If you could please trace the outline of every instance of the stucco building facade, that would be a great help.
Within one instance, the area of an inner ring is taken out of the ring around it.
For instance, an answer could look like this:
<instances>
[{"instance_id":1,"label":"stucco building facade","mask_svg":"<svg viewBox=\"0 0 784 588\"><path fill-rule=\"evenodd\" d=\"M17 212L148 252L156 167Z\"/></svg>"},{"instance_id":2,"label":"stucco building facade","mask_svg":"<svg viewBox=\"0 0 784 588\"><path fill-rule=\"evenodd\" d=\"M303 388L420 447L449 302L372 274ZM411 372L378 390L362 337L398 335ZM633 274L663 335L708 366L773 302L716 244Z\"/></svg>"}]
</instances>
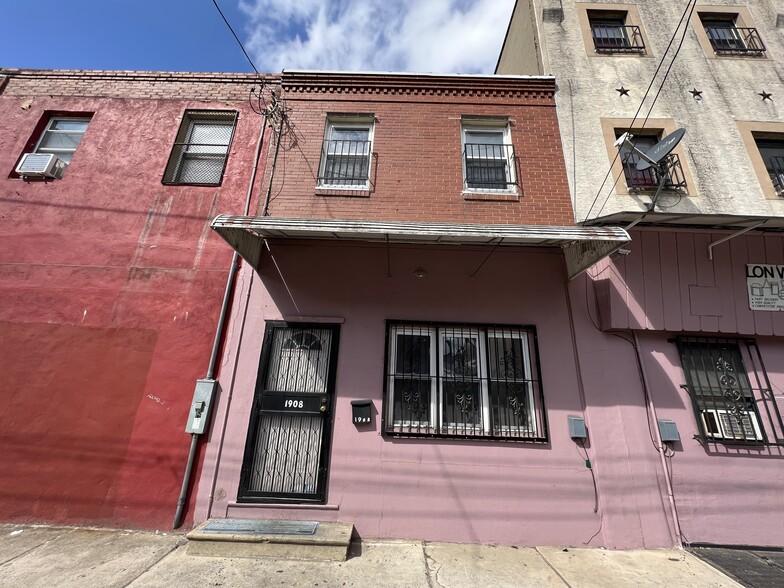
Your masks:
<instances>
[{"instance_id":1,"label":"stucco building facade","mask_svg":"<svg viewBox=\"0 0 784 588\"><path fill-rule=\"evenodd\" d=\"M784 128L776 96L781 94L781 6L764 0L735 4L683 6L671 3L529 2L517 2L497 68L497 73L551 73L558 79L558 114L576 221L583 226L624 226L633 237L623 254L602 262L570 284L592 447L597 454L598 493L612 492L615 477L632 468L633 487L664 497L666 508L657 513L667 523L664 535L643 524L639 538L645 544L715 543L720 544L782 545L784 524L777 500L784 488L782 411L782 327L779 273L784 262L782 241ZM686 131L662 172L641 171L636 164L641 159L620 136L629 130L643 153L680 127ZM632 502L607 501L602 506L607 517L633 506ZM660 432L659 420L674 422L680 439L666 442L668 422ZM654 455L659 463L649 473L635 465ZM619 537L609 530L605 544L617 545Z\"/></svg>"}]
</instances>

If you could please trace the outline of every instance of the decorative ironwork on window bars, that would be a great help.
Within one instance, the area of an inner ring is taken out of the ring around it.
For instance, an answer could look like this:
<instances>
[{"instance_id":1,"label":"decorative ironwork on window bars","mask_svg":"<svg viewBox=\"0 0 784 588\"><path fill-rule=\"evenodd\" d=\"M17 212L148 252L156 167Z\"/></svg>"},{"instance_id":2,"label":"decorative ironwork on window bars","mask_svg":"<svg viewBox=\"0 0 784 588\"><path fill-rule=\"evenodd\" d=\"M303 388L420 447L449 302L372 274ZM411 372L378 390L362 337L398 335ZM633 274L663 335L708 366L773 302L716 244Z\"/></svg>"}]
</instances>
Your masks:
<instances>
[{"instance_id":1,"label":"decorative ironwork on window bars","mask_svg":"<svg viewBox=\"0 0 784 588\"><path fill-rule=\"evenodd\" d=\"M597 52L645 52L645 44L639 26L635 25L626 25L611 23L591 22L591 29L594 45Z\"/></svg>"},{"instance_id":2,"label":"decorative ironwork on window bars","mask_svg":"<svg viewBox=\"0 0 784 588\"><path fill-rule=\"evenodd\" d=\"M654 167L641 171L636 168L637 162L641 159L635 152L627 152L623 164L624 173L629 190L657 190L661 177ZM665 181L665 189L672 190L685 189L687 185L684 173L678 155L673 153L660 162L667 177Z\"/></svg>"},{"instance_id":3,"label":"decorative ironwork on window bars","mask_svg":"<svg viewBox=\"0 0 784 588\"><path fill-rule=\"evenodd\" d=\"M547 431L537 354L535 333L532 327L450 325L394 322L388 325L386 387L384 412L385 432L392 435L504 439L511 440L547 441Z\"/></svg>"},{"instance_id":4,"label":"decorative ironwork on window bars","mask_svg":"<svg viewBox=\"0 0 784 588\"><path fill-rule=\"evenodd\" d=\"M463 152L465 171L465 187L469 189L504 190L517 183L513 172L514 168L514 149L512 144L484 144L466 143Z\"/></svg>"},{"instance_id":5,"label":"decorative ironwork on window bars","mask_svg":"<svg viewBox=\"0 0 784 588\"><path fill-rule=\"evenodd\" d=\"M218 185L221 183L236 123L237 113L233 111L186 111L176 137L162 181L166 184Z\"/></svg>"},{"instance_id":6,"label":"decorative ironwork on window bars","mask_svg":"<svg viewBox=\"0 0 784 588\"><path fill-rule=\"evenodd\" d=\"M676 339L686 380L701 436L706 441L723 443L784 444L784 424L765 369L759 349L754 340L743 340L691 337L680 337Z\"/></svg>"},{"instance_id":7,"label":"decorative ironwork on window bars","mask_svg":"<svg viewBox=\"0 0 784 588\"><path fill-rule=\"evenodd\" d=\"M767 159L765 163L777 194L780 195L784 195L784 157L780 156L772 156Z\"/></svg>"},{"instance_id":8,"label":"decorative ironwork on window bars","mask_svg":"<svg viewBox=\"0 0 784 588\"><path fill-rule=\"evenodd\" d=\"M712 47L717 54L735 54L760 55L766 51L764 43L758 33L756 28L746 27L736 27L729 24L725 26L706 26L705 30Z\"/></svg>"},{"instance_id":9,"label":"decorative ironwork on window bars","mask_svg":"<svg viewBox=\"0 0 784 588\"><path fill-rule=\"evenodd\" d=\"M369 180L371 149L371 141L355 140L324 140L322 149L319 180L319 185L328 186L361 187L368 186Z\"/></svg>"}]
</instances>

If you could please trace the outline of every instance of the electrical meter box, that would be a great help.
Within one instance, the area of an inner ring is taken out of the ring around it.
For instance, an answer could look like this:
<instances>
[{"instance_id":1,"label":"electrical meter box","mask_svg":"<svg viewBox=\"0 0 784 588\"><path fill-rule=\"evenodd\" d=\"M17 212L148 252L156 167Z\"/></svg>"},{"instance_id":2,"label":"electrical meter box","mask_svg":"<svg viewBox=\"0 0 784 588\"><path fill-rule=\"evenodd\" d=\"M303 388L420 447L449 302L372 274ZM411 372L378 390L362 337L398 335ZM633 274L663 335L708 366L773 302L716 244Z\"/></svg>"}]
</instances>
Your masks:
<instances>
[{"instance_id":1,"label":"electrical meter box","mask_svg":"<svg viewBox=\"0 0 784 588\"><path fill-rule=\"evenodd\" d=\"M364 399L360 400L355 400L351 401L352 409L352 422L357 425L362 424L369 424L371 421L371 412L372 402L368 399Z\"/></svg>"},{"instance_id":2,"label":"electrical meter box","mask_svg":"<svg viewBox=\"0 0 784 588\"><path fill-rule=\"evenodd\" d=\"M568 416L568 421L570 437L574 440L583 440L587 438L587 432L585 422L583 417L575 416Z\"/></svg>"},{"instance_id":3,"label":"electrical meter box","mask_svg":"<svg viewBox=\"0 0 784 588\"><path fill-rule=\"evenodd\" d=\"M208 423L211 405L217 385L217 381L210 379L205 379L201 380L197 380L192 403L185 432L195 434L203 434Z\"/></svg>"},{"instance_id":4,"label":"electrical meter box","mask_svg":"<svg viewBox=\"0 0 784 588\"><path fill-rule=\"evenodd\" d=\"M662 442L675 442L680 441L680 438L676 423L674 421L666 419L658 419L658 426Z\"/></svg>"}]
</instances>

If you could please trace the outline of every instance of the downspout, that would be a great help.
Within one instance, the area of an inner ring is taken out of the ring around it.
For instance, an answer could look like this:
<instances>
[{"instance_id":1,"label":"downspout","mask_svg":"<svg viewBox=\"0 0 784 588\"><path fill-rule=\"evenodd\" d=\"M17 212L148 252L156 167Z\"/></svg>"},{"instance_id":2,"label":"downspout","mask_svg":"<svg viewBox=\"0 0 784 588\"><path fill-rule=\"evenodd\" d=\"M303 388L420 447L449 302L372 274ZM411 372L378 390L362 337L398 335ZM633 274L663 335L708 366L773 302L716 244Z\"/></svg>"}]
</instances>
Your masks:
<instances>
[{"instance_id":1,"label":"downspout","mask_svg":"<svg viewBox=\"0 0 784 588\"><path fill-rule=\"evenodd\" d=\"M213 381L218 354L223 337L227 322L228 309L234 287L235 278L239 263L239 254L234 250L219 317L212 350L205 379ZM194 462L200 434L191 432L191 442L187 462L172 528L176 529L180 526L183 512L187 499L191 474ZM253 166L246 197L244 212L245 217L249 214L252 195L262 148L264 135L267 124L267 115L265 114L256 148Z\"/></svg>"},{"instance_id":2,"label":"downspout","mask_svg":"<svg viewBox=\"0 0 784 588\"><path fill-rule=\"evenodd\" d=\"M667 491L676 538L676 544L679 549L683 547L681 531L669 469L667 466L663 443L661 437L657 421L652 428L665 477ZM639 349L639 342L636 330L632 332L634 342L633 345L643 385L646 391L645 396L647 404L647 411L646 418L652 418L656 419L656 414L651 395L646 372Z\"/></svg>"}]
</instances>

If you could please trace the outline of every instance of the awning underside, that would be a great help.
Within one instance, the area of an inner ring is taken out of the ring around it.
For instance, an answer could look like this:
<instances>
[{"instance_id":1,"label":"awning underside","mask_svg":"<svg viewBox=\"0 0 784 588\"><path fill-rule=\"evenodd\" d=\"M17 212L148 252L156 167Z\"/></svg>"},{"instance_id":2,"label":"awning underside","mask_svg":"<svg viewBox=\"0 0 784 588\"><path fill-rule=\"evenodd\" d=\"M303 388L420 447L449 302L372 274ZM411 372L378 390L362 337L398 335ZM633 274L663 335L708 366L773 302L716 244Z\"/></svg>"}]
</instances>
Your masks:
<instances>
[{"instance_id":1,"label":"awning underside","mask_svg":"<svg viewBox=\"0 0 784 588\"><path fill-rule=\"evenodd\" d=\"M558 247L564 250L570 279L630 241L628 233L620 227L545 226L533 225L490 225L447 223L370 221L265 217L220 215L213 220L211 226L225 240L255 269L259 269L264 239L308 239L377 242L392 244L427 244Z\"/></svg>"}]
</instances>

